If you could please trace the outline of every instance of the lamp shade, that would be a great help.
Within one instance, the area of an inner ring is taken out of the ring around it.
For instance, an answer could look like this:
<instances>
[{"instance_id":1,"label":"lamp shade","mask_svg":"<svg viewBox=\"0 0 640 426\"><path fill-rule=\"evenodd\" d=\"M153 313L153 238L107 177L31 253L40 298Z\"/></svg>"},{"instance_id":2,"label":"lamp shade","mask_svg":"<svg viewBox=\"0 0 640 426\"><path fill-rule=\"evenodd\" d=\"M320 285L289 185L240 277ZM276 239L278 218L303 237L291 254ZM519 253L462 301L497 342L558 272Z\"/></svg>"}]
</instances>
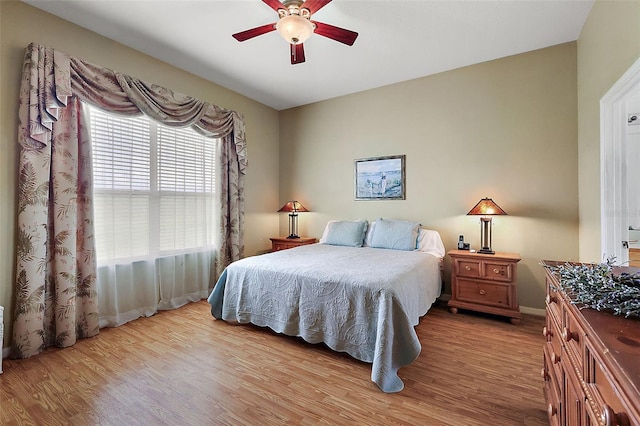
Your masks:
<instances>
[{"instance_id":1,"label":"lamp shade","mask_svg":"<svg viewBox=\"0 0 640 426\"><path fill-rule=\"evenodd\" d=\"M293 14L280 18L276 24L276 29L287 42L295 45L300 44L307 40L312 34L314 30L314 24L304 17Z\"/></svg>"},{"instance_id":2,"label":"lamp shade","mask_svg":"<svg viewBox=\"0 0 640 426\"><path fill-rule=\"evenodd\" d=\"M309 212L309 210L297 201L291 200L286 203L278 212L289 212L289 229L290 235L286 238L300 238L298 234L298 212Z\"/></svg>"},{"instance_id":3,"label":"lamp shade","mask_svg":"<svg viewBox=\"0 0 640 426\"><path fill-rule=\"evenodd\" d=\"M282 208L277 211L279 212L309 212L309 210L300 203L298 201L292 200L293 201L288 201Z\"/></svg>"},{"instance_id":4,"label":"lamp shade","mask_svg":"<svg viewBox=\"0 0 640 426\"><path fill-rule=\"evenodd\" d=\"M507 213L501 208L490 198L483 198L466 214L469 215L507 215Z\"/></svg>"},{"instance_id":5,"label":"lamp shade","mask_svg":"<svg viewBox=\"0 0 640 426\"><path fill-rule=\"evenodd\" d=\"M492 220L491 216L496 215L507 215L507 213L501 208L490 198L482 198L466 215L478 215L485 216L480 219L481 225L481 242L482 248L477 252L485 254L492 254L496 253L492 249Z\"/></svg>"}]
</instances>

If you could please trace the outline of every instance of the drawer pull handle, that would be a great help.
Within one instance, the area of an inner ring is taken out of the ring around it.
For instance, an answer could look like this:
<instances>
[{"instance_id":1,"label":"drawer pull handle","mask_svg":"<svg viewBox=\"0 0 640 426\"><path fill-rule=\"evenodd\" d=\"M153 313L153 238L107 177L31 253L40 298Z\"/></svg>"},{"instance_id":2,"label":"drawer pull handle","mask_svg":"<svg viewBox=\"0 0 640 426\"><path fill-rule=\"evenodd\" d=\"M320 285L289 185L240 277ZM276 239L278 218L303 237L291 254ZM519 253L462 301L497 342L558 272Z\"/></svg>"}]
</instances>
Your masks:
<instances>
[{"instance_id":1,"label":"drawer pull handle","mask_svg":"<svg viewBox=\"0 0 640 426\"><path fill-rule=\"evenodd\" d=\"M543 326L543 336L546 337L551 337L553 336L553 332L550 330L545 326L544 328Z\"/></svg>"},{"instance_id":2,"label":"drawer pull handle","mask_svg":"<svg viewBox=\"0 0 640 426\"><path fill-rule=\"evenodd\" d=\"M563 331L562 332L562 339L567 343L571 341L571 340L575 340L577 342L579 341L579 337L577 333L569 331L568 327L564 327Z\"/></svg>"},{"instance_id":3,"label":"drawer pull handle","mask_svg":"<svg viewBox=\"0 0 640 426\"><path fill-rule=\"evenodd\" d=\"M557 414L557 410L556 407L551 404L548 404L547 411L547 412L550 418L551 417L555 416Z\"/></svg>"},{"instance_id":4,"label":"drawer pull handle","mask_svg":"<svg viewBox=\"0 0 640 426\"><path fill-rule=\"evenodd\" d=\"M466 266L465 269L465 270L470 271L471 269L471 267L470 266Z\"/></svg>"},{"instance_id":5,"label":"drawer pull handle","mask_svg":"<svg viewBox=\"0 0 640 426\"><path fill-rule=\"evenodd\" d=\"M483 289L480 289L479 292L480 295L485 295L486 293L487 292Z\"/></svg>"},{"instance_id":6,"label":"drawer pull handle","mask_svg":"<svg viewBox=\"0 0 640 426\"><path fill-rule=\"evenodd\" d=\"M541 371L541 377L546 381L550 379L548 372L546 368L542 368Z\"/></svg>"},{"instance_id":7,"label":"drawer pull handle","mask_svg":"<svg viewBox=\"0 0 640 426\"><path fill-rule=\"evenodd\" d=\"M493 271L494 274L501 274L503 273L500 269L496 268L494 268Z\"/></svg>"},{"instance_id":8,"label":"drawer pull handle","mask_svg":"<svg viewBox=\"0 0 640 426\"><path fill-rule=\"evenodd\" d=\"M558 364L560 361L560 356L554 353L552 353L551 358L552 363L554 364Z\"/></svg>"},{"instance_id":9,"label":"drawer pull handle","mask_svg":"<svg viewBox=\"0 0 640 426\"><path fill-rule=\"evenodd\" d=\"M601 422L607 426L614 426L619 425L626 426L630 424L628 417L625 413L616 413L609 405L605 404L602 411L601 416Z\"/></svg>"},{"instance_id":10,"label":"drawer pull handle","mask_svg":"<svg viewBox=\"0 0 640 426\"><path fill-rule=\"evenodd\" d=\"M547 294L545 298L546 303L549 304L553 303L557 303L557 298L555 297L550 296L552 295Z\"/></svg>"}]
</instances>

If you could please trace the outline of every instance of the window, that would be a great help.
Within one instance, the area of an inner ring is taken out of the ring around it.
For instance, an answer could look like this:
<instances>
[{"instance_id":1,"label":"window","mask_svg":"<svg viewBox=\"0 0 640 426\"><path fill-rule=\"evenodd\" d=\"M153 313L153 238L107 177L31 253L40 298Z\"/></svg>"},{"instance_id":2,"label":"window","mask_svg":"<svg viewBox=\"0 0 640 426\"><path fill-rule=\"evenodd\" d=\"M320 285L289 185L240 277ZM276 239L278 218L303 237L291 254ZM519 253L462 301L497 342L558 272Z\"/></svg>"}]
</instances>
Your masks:
<instances>
[{"instance_id":1,"label":"window","mask_svg":"<svg viewBox=\"0 0 640 426\"><path fill-rule=\"evenodd\" d=\"M215 153L216 139L205 137L188 128L174 128L161 125L145 117L130 117L111 114L89 106L93 156L95 233L98 264L125 259L131 260L154 258L185 252L212 249L214 244L215 196Z\"/></svg>"}]
</instances>

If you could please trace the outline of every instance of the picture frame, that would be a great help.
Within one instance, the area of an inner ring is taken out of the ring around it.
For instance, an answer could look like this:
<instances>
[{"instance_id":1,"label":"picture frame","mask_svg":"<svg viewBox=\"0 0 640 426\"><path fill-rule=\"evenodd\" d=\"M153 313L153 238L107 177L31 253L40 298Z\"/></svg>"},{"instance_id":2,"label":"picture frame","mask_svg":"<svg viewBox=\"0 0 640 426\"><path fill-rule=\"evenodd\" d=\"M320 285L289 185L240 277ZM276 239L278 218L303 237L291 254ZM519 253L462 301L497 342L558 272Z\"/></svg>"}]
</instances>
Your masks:
<instances>
[{"instance_id":1,"label":"picture frame","mask_svg":"<svg viewBox=\"0 0 640 426\"><path fill-rule=\"evenodd\" d=\"M354 163L354 200L406 200L406 186L405 155L388 156L356 159Z\"/></svg>"}]
</instances>

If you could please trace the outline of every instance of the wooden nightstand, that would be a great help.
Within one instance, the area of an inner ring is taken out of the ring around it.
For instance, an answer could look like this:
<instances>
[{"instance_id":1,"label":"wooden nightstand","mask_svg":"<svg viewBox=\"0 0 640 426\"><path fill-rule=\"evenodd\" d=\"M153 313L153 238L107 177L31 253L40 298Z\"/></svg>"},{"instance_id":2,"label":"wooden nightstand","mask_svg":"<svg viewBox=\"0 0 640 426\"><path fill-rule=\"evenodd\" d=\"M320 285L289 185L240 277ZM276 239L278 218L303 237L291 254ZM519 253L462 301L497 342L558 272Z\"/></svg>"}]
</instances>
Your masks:
<instances>
[{"instance_id":1,"label":"wooden nightstand","mask_svg":"<svg viewBox=\"0 0 640 426\"><path fill-rule=\"evenodd\" d=\"M509 317L512 324L519 324L521 317L517 297L517 264L521 259L519 254L513 253L496 252L494 255L488 254L472 253L465 250L452 250L447 253L451 259L451 270L452 294L448 305L452 313L457 313L458 308L482 312Z\"/></svg>"},{"instance_id":2,"label":"wooden nightstand","mask_svg":"<svg viewBox=\"0 0 640 426\"><path fill-rule=\"evenodd\" d=\"M278 237L270 238L272 245L272 251L278 251L292 248L304 245L312 244L317 242L316 238L303 237L297 238Z\"/></svg>"}]
</instances>

